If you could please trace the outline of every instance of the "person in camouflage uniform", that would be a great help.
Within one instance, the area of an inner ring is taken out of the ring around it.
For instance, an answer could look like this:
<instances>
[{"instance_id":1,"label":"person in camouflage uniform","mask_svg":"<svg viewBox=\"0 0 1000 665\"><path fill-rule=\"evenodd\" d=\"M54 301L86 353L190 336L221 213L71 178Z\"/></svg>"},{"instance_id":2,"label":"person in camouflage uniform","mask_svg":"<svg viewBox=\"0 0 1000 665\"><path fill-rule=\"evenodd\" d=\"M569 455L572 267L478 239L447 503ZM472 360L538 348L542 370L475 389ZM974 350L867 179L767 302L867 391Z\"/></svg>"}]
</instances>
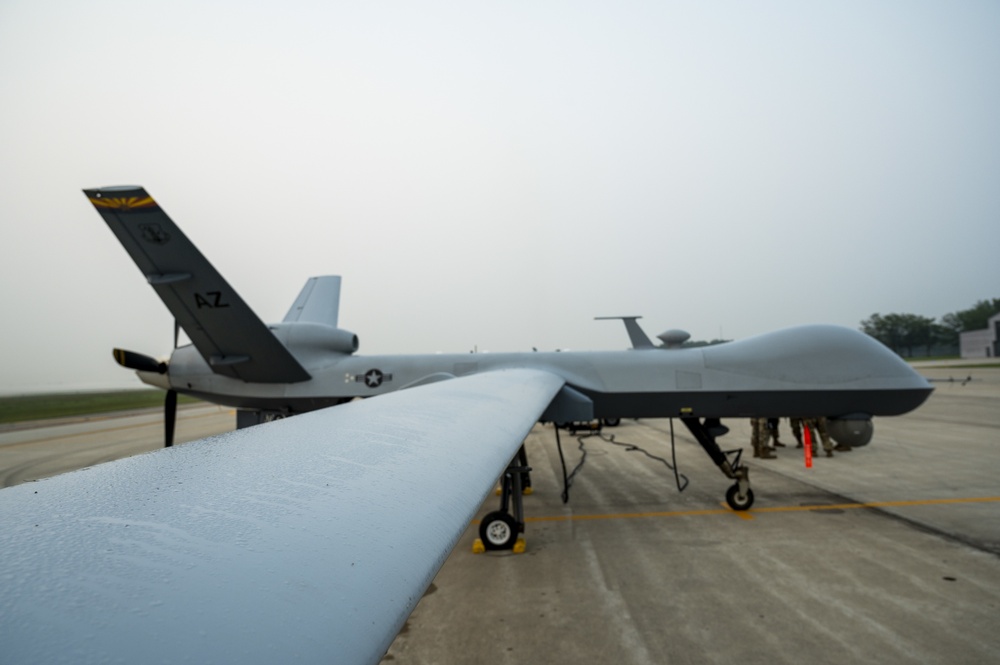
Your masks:
<instances>
[{"instance_id":1,"label":"person in camouflage uniform","mask_svg":"<svg viewBox=\"0 0 1000 665\"><path fill-rule=\"evenodd\" d=\"M779 430L780 418L766 418L766 424L769 437L773 437L773 445L770 446L774 449L781 447L785 447L784 443L780 442L779 437Z\"/></svg>"},{"instance_id":2,"label":"person in camouflage uniform","mask_svg":"<svg viewBox=\"0 0 1000 665\"><path fill-rule=\"evenodd\" d=\"M793 434L797 441L797 448L803 448L802 428L803 424L810 429L812 445L812 454L815 456L817 452L816 444L817 434L822 443L825 452L827 457L833 457L833 453L834 447L828 434L826 424L827 420L826 417L816 417L812 418L794 418L790 419Z\"/></svg>"},{"instance_id":3,"label":"person in camouflage uniform","mask_svg":"<svg viewBox=\"0 0 1000 665\"><path fill-rule=\"evenodd\" d=\"M769 435L766 418L751 418L752 440L752 445L755 458L770 459L776 458L775 454L767 444L770 435Z\"/></svg>"}]
</instances>

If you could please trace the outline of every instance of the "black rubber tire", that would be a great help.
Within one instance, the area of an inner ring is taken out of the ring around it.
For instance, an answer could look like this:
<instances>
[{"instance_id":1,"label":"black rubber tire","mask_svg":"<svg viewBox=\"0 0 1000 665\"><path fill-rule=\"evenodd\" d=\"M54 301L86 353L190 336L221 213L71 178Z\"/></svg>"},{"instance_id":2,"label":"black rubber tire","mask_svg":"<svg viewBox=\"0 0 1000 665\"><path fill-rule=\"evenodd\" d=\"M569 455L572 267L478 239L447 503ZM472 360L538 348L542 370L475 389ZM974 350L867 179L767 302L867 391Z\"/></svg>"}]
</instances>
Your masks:
<instances>
[{"instance_id":1,"label":"black rubber tire","mask_svg":"<svg viewBox=\"0 0 1000 665\"><path fill-rule=\"evenodd\" d=\"M604 426L612 427L616 427L620 425L621 419L619 418L604 418L603 421Z\"/></svg>"},{"instance_id":2,"label":"black rubber tire","mask_svg":"<svg viewBox=\"0 0 1000 665\"><path fill-rule=\"evenodd\" d=\"M481 521L479 529L480 537L486 550L508 550L513 549L519 531L517 523L511 515L502 511L495 511L486 515Z\"/></svg>"},{"instance_id":3,"label":"black rubber tire","mask_svg":"<svg viewBox=\"0 0 1000 665\"><path fill-rule=\"evenodd\" d=\"M752 489L748 488L745 496L741 502L738 496L739 492L739 488L736 483L727 490L725 497L727 504L735 511L743 511L747 510L753 505L754 499L754 495Z\"/></svg>"}]
</instances>

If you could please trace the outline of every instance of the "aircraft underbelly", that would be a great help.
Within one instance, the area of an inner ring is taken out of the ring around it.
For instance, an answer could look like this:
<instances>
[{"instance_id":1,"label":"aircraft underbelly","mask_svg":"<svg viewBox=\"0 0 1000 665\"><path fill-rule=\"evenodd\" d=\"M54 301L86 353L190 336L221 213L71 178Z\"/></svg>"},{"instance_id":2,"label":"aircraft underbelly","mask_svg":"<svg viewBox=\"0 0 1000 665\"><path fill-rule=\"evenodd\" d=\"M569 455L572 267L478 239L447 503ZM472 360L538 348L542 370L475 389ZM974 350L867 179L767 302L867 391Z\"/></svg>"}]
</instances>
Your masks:
<instances>
[{"instance_id":1,"label":"aircraft underbelly","mask_svg":"<svg viewBox=\"0 0 1000 665\"><path fill-rule=\"evenodd\" d=\"M791 417L840 416L851 414L861 414L885 416L898 415L911 411L924 402L931 391L926 389L877 390L832 389L809 391L796 390L696 391L598 393L579 389L594 402L594 416L600 418L652 418L690 416L731 417Z\"/></svg>"}]
</instances>

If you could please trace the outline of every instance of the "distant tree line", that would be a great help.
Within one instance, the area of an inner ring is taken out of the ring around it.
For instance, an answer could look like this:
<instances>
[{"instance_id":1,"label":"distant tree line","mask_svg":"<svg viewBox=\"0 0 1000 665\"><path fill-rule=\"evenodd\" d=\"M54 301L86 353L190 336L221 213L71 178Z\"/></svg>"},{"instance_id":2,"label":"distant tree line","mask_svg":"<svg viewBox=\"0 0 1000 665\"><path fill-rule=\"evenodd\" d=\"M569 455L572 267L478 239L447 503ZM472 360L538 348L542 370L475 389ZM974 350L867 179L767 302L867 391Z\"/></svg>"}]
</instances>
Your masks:
<instances>
[{"instance_id":1,"label":"distant tree line","mask_svg":"<svg viewBox=\"0 0 1000 665\"><path fill-rule=\"evenodd\" d=\"M861 330L884 344L902 356L913 357L915 349L922 349L928 356L934 346L947 346L958 349L960 333L987 328L988 319L1000 311L1000 298L978 301L973 307L944 315L939 322L930 317L907 313L875 314L861 322Z\"/></svg>"}]
</instances>

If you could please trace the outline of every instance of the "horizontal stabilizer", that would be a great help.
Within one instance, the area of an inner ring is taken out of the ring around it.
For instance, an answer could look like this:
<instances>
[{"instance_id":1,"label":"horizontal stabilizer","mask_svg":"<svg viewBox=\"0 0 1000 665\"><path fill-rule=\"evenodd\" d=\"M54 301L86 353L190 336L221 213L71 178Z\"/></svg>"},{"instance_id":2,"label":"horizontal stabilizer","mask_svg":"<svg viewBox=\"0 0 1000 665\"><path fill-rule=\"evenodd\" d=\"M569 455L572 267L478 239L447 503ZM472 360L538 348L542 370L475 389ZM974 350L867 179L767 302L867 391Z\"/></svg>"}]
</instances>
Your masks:
<instances>
[{"instance_id":1,"label":"horizontal stabilizer","mask_svg":"<svg viewBox=\"0 0 1000 665\"><path fill-rule=\"evenodd\" d=\"M83 190L90 200L214 372L247 382L270 383L290 383L308 380L311 376L265 325L142 187L128 186Z\"/></svg>"}]
</instances>

